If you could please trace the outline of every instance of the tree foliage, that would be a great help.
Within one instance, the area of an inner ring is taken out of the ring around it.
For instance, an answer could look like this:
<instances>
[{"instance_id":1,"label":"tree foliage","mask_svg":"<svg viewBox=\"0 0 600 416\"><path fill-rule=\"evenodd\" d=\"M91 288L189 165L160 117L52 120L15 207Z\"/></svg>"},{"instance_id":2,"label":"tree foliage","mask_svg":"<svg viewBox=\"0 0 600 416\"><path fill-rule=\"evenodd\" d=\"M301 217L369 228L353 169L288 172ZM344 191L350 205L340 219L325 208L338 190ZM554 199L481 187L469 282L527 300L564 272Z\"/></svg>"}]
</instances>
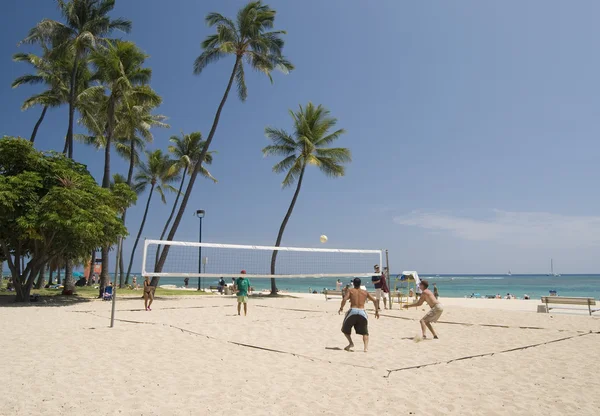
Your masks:
<instances>
[{"instance_id":1,"label":"tree foliage","mask_svg":"<svg viewBox=\"0 0 600 416\"><path fill-rule=\"evenodd\" d=\"M135 200L135 194L124 184L115 185L113 191L99 187L85 166L56 153L43 153L36 151L30 143L23 139L6 137L0 140L0 247L8 262L17 294L17 300L27 302L35 278L44 264L56 258L63 258L70 262L86 257L91 250L102 245L114 244L120 236L126 235L127 231L118 215ZM25 270L21 270L21 258L27 259Z\"/></svg>"},{"instance_id":2,"label":"tree foliage","mask_svg":"<svg viewBox=\"0 0 600 416\"><path fill-rule=\"evenodd\" d=\"M311 165L318 167L323 174L330 177L339 177L344 176L345 172L344 164L351 162L351 152L348 148L330 147L345 131L341 129L334 130L338 120L330 116L330 111L320 105L316 106L309 102L305 107L300 106L297 112L289 111L293 121L294 133L290 134L286 130L269 127L265 129L266 136L273 142L262 150L265 156L278 156L284 158L272 167L276 174L286 173L282 183L283 188L297 184L292 200L280 227L276 241L275 248L280 246L285 228L290 218L300 192L306 167ZM278 251L274 249L271 260L271 274L275 274L276 259ZM275 279L271 278L271 294L275 295L277 291Z\"/></svg>"}]
</instances>

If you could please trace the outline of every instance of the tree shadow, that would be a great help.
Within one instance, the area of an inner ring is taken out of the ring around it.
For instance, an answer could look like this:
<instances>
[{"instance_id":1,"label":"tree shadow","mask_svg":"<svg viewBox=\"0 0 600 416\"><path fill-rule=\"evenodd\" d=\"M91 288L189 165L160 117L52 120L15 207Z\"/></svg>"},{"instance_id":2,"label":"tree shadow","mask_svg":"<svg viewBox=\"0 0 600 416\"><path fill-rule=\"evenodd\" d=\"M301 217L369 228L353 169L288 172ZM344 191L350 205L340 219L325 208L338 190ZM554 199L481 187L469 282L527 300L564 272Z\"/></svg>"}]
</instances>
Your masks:
<instances>
[{"instance_id":1,"label":"tree shadow","mask_svg":"<svg viewBox=\"0 0 600 416\"><path fill-rule=\"evenodd\" d=\"M3 307L56 307L67 306L77 304L88 303L94 301L95 299L87 297L83 297L75 295L61 295L43 296L39 295L35 301L25 302L15 302L16 296L5 294L0 297L0 308Z\"/></svg>"}]
</instances>

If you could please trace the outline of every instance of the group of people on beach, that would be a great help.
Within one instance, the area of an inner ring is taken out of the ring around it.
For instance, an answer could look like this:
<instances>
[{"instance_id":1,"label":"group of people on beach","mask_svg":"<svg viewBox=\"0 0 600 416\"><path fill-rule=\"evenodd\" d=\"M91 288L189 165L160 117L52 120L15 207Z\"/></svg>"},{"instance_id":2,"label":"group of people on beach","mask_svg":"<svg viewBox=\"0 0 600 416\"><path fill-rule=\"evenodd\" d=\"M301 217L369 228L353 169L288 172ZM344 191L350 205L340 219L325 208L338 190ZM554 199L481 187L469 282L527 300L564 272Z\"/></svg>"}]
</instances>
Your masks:
<instances>
[{"instance_id":1,"label":"group of people on beach","mask_svg":"<svg viewBox=\"0 0 600 416\"><path fill-rule=\"evenodd\" d=\"M351 331L353 327L355 332L363 337L364 351L368 351L369 334L368 327L368 316L365 309L365 304L367 299L371 300L375 306L375 318L379 319L380 304L379 300L383 295L384 303L384 307L387 309L386 299L384 294L389 292L386 280L386 273L380 273L379 265L374 265L375 274L371 277L376 289L376 294L375 298L365 290L361 288L361 278L355 278L352 282L353 286L344 292L338 314L342 313L346 302L350 301L350 309L345 314L341 330L347 339L349 343L344 349L347 351L352 351L354 344L351 337ZM411 304L402 306L407 309L411 307L418 307L427 302L431 309L426 313L420 321L422 332L422 338L427 339L426 331L428 328L434 339L439 339L431 324L439 319L443 312L443 307L438 298L437 293L433 293L429 288L429 284L427 280L421 280L419 284L420 295L416 301Z\"/></svg>"},{"instance_id":2,"label":"group of people on beach","mask_svg":"<svg viewBox=\"0 0 600 416\"><path fill-rule=\"evenodd\" d=\"M360 278L353 278L351 287L344 288L340 308L338 314L342 313L347 302L350 301L350 308L345 314L341 330L347 339L349 344L343 349L350 352L355 347L351 337L352 327L357 334L363 336L364 352L368 351L369 336L368 325L368 317L365 307L366 299L372 301L375 306L375 318L380 319L380 301L383 297L384 308L387 309L387 300L385 294L389 293L389 288L387 284L387 270L380 271L379 265L375 265L371 282L375 287L375 298L366 290L361 288L362 282ZM418 307L426 302L431 308L420 321L423 339L427 339L426 331L428 328L434 339L439 339L431 324L439 319L443 312L443 307L438 298L437 287L435 293L430 290L428 280L421 280L419 284L420 295L415 302L402 306L405 308ZM248 298L250 290L250 282L246 275L246 271L242 270L238 279L233 278L233 289L237 297L237 312L240 317L243 304L244 316L248 313ZM145 275L144 286L144 301L146 311L151 311L151 306L154 299L154 293L155 287L151 285L150 277ZM222 292L226 282L221 278L219 282L219 292ZM341 282L338 278L338 287L341 287Z\"/></svg>"}]
</instances>

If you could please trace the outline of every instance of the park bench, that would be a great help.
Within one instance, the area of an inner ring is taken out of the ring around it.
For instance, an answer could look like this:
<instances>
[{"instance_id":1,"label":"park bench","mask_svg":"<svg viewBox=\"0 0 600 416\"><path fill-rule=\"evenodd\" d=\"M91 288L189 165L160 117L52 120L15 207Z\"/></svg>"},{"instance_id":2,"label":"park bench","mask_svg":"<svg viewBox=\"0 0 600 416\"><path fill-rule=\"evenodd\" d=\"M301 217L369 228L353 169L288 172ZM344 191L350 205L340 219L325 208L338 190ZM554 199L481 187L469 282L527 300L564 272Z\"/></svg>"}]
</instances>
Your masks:
<instances>
[{"instance_id":1,"label":"park bench","mask_svg":"<svg viewBox=\"0 0 600 416\"><path fill-rule=\"evenodd\" d=\"M551 304L572 305L577 305L588 306L589 313L591 317L593 312L598 311L590 307L596 305L596 301L594 298L580 297L573 297L551 296L547 296L545 297L541 297L541 301L545 304L547 314L551 308L547 305Z\"/></svg>"},{"instance_id":2,"label":"park bench","mask_svg":"<svg viewBox=\"0 0 600 416\"><path fill-rule=\"evenodd\" d=\"M337 296L342 297L342 291L328 290L324 290L323 293L325 296L326 301L331 297Z\"/></svg>"}]
</instances>

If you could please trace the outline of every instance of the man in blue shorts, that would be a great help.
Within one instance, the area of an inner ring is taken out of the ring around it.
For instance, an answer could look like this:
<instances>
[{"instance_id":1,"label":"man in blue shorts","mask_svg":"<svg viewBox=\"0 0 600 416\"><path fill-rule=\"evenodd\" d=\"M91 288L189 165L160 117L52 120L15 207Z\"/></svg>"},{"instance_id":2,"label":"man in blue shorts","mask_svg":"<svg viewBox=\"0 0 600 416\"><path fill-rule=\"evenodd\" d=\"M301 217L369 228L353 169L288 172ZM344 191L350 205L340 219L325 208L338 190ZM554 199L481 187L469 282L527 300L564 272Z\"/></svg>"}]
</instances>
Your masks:
<instances>
[{"instance_id":1,"label":"man in blue shorts","mask_svg":"<svg viewBox=\"0 0 600 416\"><path fill-rule=\"evenodd\" d=\"M348 289L343 297L339 313L343 311L346 301L350 300L351 309L346 313L342 327L342 331L350 343L344 349L351 352L354 347L351 337L351 331L353 327L356 333L363 336L364 348L364 352L368 352L368 343L369 339L368 326L368 317L364 307L367 298L374 303L376 311L374 316L379 320L379 306L373 297L365 290L360 289L361 281L358 277L353 280L353 288Z\"/></svg>"}]
</instances>

